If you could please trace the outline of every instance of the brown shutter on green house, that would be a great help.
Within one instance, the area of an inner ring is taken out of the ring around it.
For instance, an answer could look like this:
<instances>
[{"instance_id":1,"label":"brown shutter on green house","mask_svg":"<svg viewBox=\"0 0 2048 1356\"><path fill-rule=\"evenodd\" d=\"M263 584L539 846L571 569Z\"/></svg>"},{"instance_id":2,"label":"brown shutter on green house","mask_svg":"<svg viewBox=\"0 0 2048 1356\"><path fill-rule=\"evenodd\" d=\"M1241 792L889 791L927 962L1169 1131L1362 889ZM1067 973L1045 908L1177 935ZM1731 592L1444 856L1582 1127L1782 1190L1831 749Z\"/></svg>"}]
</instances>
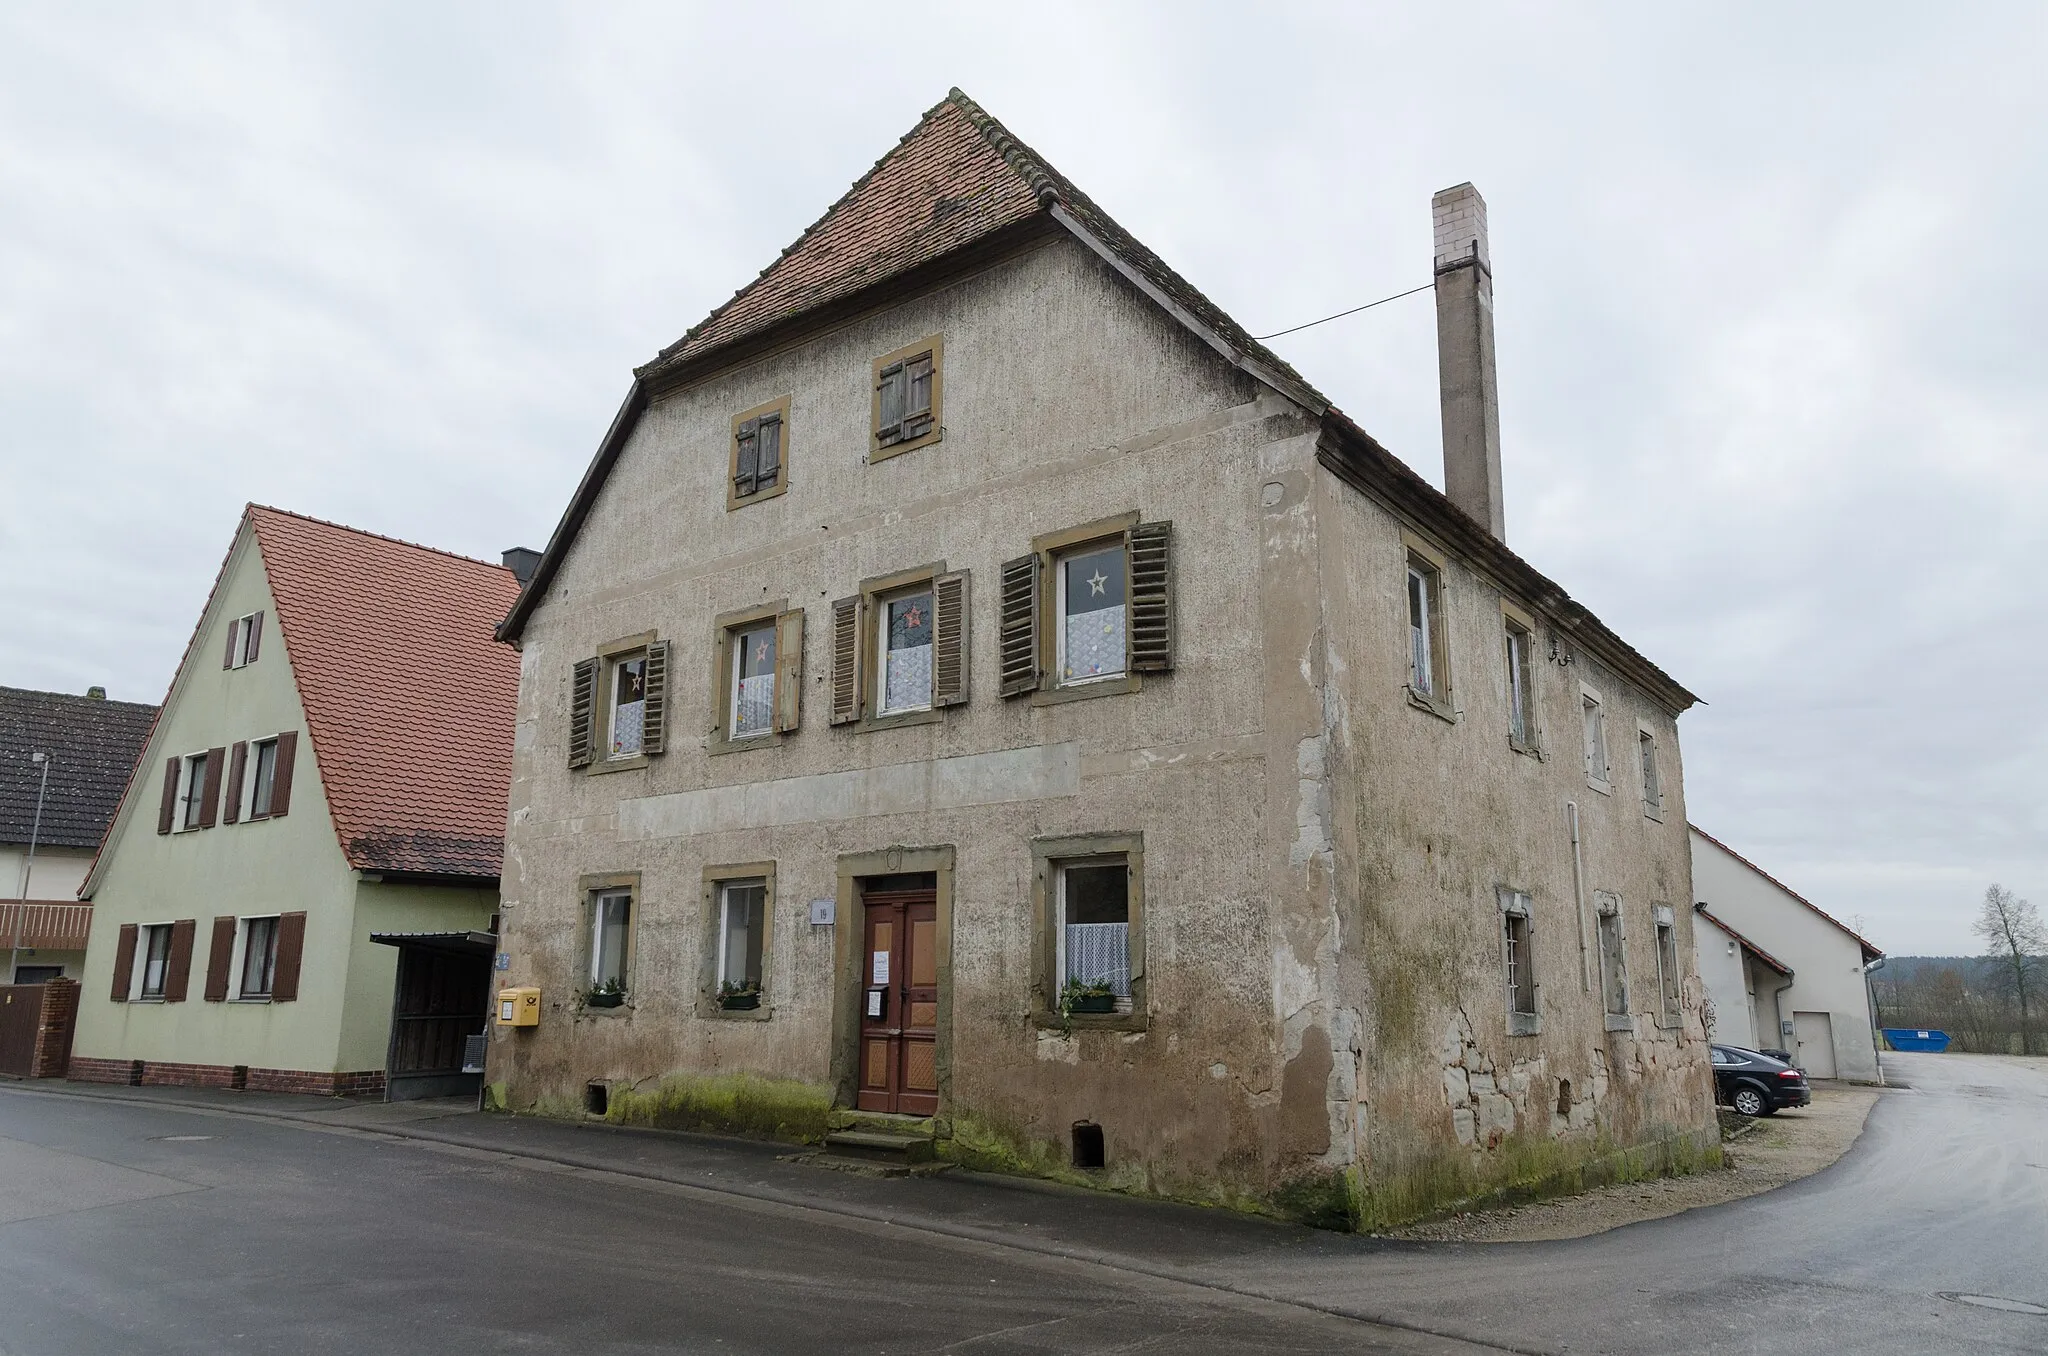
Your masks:
<instances>
[{"instance_id":1,"label":"brown shutter on green house","mask_svg":"<svg viewBox=\"0 0 2048 1356\"><path fill-rule=\"evenodd\" d=\"M247 741L238 741L232 747L227 782L225 803L222 814L222 822L232 824L238 819L243 790L247 750Z\"/></svg>"},{"instance_id":2,"label":"brown shutter on green house","mask_svg":"<svg viewBox=\"0 0 2048 1356\"><path fill-rule=\"evenodd\" d=\"M1002 696L1011 697L1036 691L1040 683L1038 626L1040 607L1040 561L1035 553L1005 562L1000 569L999 661Z\"/></svg>"},{"instance_id":3,"label":"brown shutter on green house","mask_svg":"<svg viewBox=\"0 0 2048 1356\"><path fill-rule=\"evenodd\" d=\"M258 611L249 617L249 629L244 657L244 663L254 663L258 656L264 612Z\"/></svg>"},{"instance_id":4,"label":"brown shutter on green house","mask_svg":"<svg viewBox=\"0 0 2048 1356\"><path fill-rule=\"evenodd\" d=\"M586 767L592 762L594 754L594 721L596 690L600 661L594 657L576 661L572 672L571 707L567 739L568 767Z\"/></svg>"},{"instance_id":5,"label":"brown shutter on green house","mask_svg":"<svg viewBox=\"0 0 2048 1356\"><path fill-rule=\"evenodd\" d=\"M273 769L273 778L268 818L284 817L289 812L298 732L286 731L277 735Z\"/></svg>"},{"instance_id":6,"label":"brown shutter on green house","mask_svg":"<svg viewBox=\"0 0 2048 1356\"><path fill-rule=\"evenodd\" d=\"M650 755L665 752L666 682L670 651L670 641L655 641L648 645L644 673L644 691L642 753Z\"/></svg>"},{"instance_id":7,"label":"brown shutter on green house","mask_svg":"<svg viewBox=\"0 0 2048 1356\"><path fill-rule=\"evenodd\" d=\"M779 614L776 619L776 658L774 730L788 733L799 728L801 701L804 614L800 609Z\"/></svg>"},{"instance_id":8,"label":"brown shutter on green house","mask_svg":"<svg viewBox=\"0 0 2048 1356\"><path fill-rule=\"evenodd\" d=\"M760 442L759 435L761 420L757 418L744 421L738 430L734 490L736 497L754 494L758 487Z\"/></svg>"},{"instance_id":9,"label":"brown shutter on green house","mask_svg":"<svg viewBox=\"0 0 2048 1356\"><path fill-rule=\"evenodd\" d=\"M302 911L281 914L277 923L276 953L271 996L272 1003L296 1001L298 993L307 915Z\"/></svg>"},{"instance_id":10,"label":"brown shutter on green house","mask_svg":"<svg viewBox=\"0 0 2048 1356\"><path fill-rule=\"evenodd\" d=\"M161 834L169 834L175 826L176 804L179 785L181 758L171 757L166 761L157 832Z\"/></svg>"},{"instance_id":11,"label":"brown shutter on green house","mask_svg":"<svg viewBox=\"0 0 2048 1356\"><path fill-rule=\"evenodd\" d=\"M203 999L208 1002L221 1002L226 1000L229 984L229 973L238 920L234 915L216 916L213 921Z\"/></svg>"},{"instance_id":12,"label":"brown shutter on green house","mask_svg":"<svg viewBox=\"0 0 2048 1356\"><path fill-rule=\"evenodd\" d=\"M183 1002L187 996L196 931L196 919L183 919L173 922L167 961L164 989L164 1002Z\"/></svg>"},{"instance_id":13,"label":"brown shutter on green house","mask_svg":"<svg viewBox=\"0 0 2048 1356\"><path fill-rule=\"evenodd\" d=\"M110 995L111 1001L127 1002L131 982L139 929L136 923L121 924L118 932Z\"/></svg>"},{"instance_id":14,"label":"brown shutter on green house","mask_svg":"<svg viewBox=\"0 0 2048 1356\"><path fill-rule=\"evenodd\" d=\"M230 619L227 630L223 669L233 669L236 665L238 636L240 631L240 619Z\"/></svg>"},{"instance_id":15,"label":"brown shutter on green house","mask_svg":"<svg viewBox=\"0 0 2048 1356\"><path fill-rule=\"evenodd\" d=\"M223 746L208 750L205 759L202 785L199 826L203 828L213 828L218 820L220 794L226 760L226 750Z\"/></svg>"},{"instance_id":16,"label":"brown shutter on green house","mask_svg":"<svg viewBox=\"0 0 2048 1356\"><path fill-rule=\"evenodd\" d=\"M936 576L933 582L933 653L932 704L937 707L965 704L969 690L969 579L967 571Z\"/></svg>"},{"instance_id":17,"label":"brown shutter on green house","mask_svg":"<svg viewBox=\"0 0 2048 1356\"><path fill-rule=\"evenodd\" d=\"M1174 662L1174 621L1171 584L1172 522L1141 522L1129 530L1130 583L1129 592L1130 622L1128 633L1130 668L1135 672L1162 672L1171 670Z\"/></svg>"},{"instance_id":18,"label":"brown shutter on green house","mask_svg":"<svg viewBox=\"0 0 2048 1356\"><path fill-rule=\"evenodd\" d=\"M851 723L859 719L862 706L859 669L861 597L857 595L834 601L832 605L832 645L830 667L830 709L828 723L835 725Z\"/></svg>"}]
</instances>

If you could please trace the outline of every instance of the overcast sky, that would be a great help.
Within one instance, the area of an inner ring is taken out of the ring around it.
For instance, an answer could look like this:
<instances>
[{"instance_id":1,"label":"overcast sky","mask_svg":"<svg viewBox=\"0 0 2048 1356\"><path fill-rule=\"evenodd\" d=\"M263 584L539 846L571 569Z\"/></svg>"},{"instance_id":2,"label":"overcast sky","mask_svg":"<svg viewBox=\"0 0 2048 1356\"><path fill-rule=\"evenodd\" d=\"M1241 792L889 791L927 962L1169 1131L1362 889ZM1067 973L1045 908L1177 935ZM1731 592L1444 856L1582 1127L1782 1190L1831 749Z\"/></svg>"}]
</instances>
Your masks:
<instances>
[{"instance_id":1,"label":"overcast sky","mask_svg":"<svg viewBox=\"0 0 2048 1356\"><path fill-rule=\"evenodd\" d=\"M160 700L246 500L271 504L478 556L545 541L627 385L631 371L746 282L957 82L1257 334L1427 282L1431 192L1470 179L1491 207L1509 542L1708 702L1680 722L1692 819L1895 953L1975 950L1966 925L1993 879L2048 905L2043 716L2048 313L2048 5L1648 7L1030 5L965 19L915 7L827 7L444 4L63 6L12 0L0 5L0 524L0 683ZM1424 294L1274 344L1351 415L1440 485L1433 313Z\"/></svg>"}]
</instances>

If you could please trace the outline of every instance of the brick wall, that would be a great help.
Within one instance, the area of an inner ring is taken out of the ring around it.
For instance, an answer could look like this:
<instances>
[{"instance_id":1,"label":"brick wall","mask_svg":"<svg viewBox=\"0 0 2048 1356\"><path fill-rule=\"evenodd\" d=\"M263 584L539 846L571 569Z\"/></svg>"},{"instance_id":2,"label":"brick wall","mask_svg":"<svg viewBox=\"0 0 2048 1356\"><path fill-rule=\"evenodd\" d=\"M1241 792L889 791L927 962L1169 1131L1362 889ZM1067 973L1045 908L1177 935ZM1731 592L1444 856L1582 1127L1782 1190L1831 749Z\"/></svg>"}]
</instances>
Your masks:
<instances>
[{"instance_id":1,"label":"brick wall","mask_svg":"<svg viewBox=\"0 0 2048 1356\"><path fill-rule=\"evenodd\" d=\"M72 1058L68 1076L71 1081L127 1085L201 1087L343 1097L382 1097L386 1077L383 1070L329 1072L167 1062Z\"/></svg>"},{"instance_id":2,"label":"brick wall","mask_svg":"<svg viewBox=\"0 0 2048 1356\"><path fill-rule=\"evenodd\" d=\"M43 985L42 1008L29 1078L55 1078L64 1076L69 1061L78 1003L79 986L76 981L59 977Z\"/></svg>"}]
</instances>

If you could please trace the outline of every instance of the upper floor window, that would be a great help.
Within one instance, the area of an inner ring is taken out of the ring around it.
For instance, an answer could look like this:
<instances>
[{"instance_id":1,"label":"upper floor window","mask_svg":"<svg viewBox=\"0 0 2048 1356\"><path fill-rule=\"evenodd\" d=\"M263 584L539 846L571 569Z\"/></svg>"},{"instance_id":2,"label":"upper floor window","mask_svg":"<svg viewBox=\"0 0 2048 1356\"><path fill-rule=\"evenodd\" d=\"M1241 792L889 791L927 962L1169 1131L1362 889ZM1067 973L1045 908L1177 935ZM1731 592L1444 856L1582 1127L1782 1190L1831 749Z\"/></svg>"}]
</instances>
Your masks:
<instances>
[{"instance_id":1,"label":"upper floor window","mask_svg":"<svg viewBox=\"0 0 2048 1356\"><path fill-rule=\"evenodd\" d=\"M1413 702L1442 716L1450 717L1451 682L1444 594L1445 568L1442 559L1420 541L1403 534L1407 548L1404 585L1407 626L1408 691Z\"/></svg>"},{"instance_id":2,"label":"upper floor window","mask_svg":"<svg viewBox=\"0 0 2048 1356\"><path fill-rule=\"evenodd\" d=\"M236 743L231 750L222 818L229 823L281 817L288 813L297 734L291 730L269 738Z\"/></svg>"},{"instance_id":3,"label":"upper floor window","mask_svg":"<svg viewBox=\"0 0 2048 1356\"><path fill-rule=\"evenodd\" d=\"M737 416L733 419L728 494L728 509L781 494L786 488L787 443L791 398L785 397Z\"/></svg>"},{"instance_id":4,"label":"upper floor window","mask_svg":"<svg viewBox=\"0 0 2048 1356\"><path fill-rule=\"evenodd\" d=\"M635 767L643 765L646 756L664 752L670 643L648 633L608 643L595 657L578 661L573 667L568 745L570 766Z\"/></svg>"},{"instance_id":5,"label":"upper floor window","mask_svg":"<svg viewBox=\"0 0 2048 1356\"><path fill-rule=\"evenodd\" d=\"M1032 554L1003 564L999 641L1003 695L1073 691L1119 692L1133 689L1138 674L1169 671L1173 666L1172 522L1140 521L1136 513L1037 539Z\"/></svg>"},{"instance_id":6,"label":"upper floor window","mask_svg":"<svg viewBox=\"0 0 2048 1356\"><path fill-rule=\"evenodd\" d=\"M1611 780L1604 720L1604 706L1600 694L1582 686L1581 692L1584 757L1587 778L1600 790L1608 790Z\"/></svg>"},{"instance_id":7,"label":"upper floor window","mask_svg":"<svg viewBox=\"0 0 2048 1356\"><path fill-rule=\"evenodd\" d=\"M1645 813L1654 818L1662 818L1662 797L1655 736L1648 729L1638 729L1638 748L1643 800Z\"/></svg>"},{"instance_id":8,"label":"upper floor window","mask_svg":"<svg viewBox=\"0 0 2048 1356\"><path fill-rule=\"evenodd\" d=\"M181 831L210 827L214 818L211 812L212 790L217 784L217 774L213 772L210 752L187 754L183 759L178 800L179 809L176 827Z\"/></svg>"},{"instance_id":9,"label":"upper floor window","mask_svg":"<svg viewBox=\"0 0 2048 1356\"><path fill-rule=\"evenodd\" d=\"M234 619L229 626L224 664L225 669L239 668L255 662L258 656L264 613L260 611Z\"/></svg>"},{"instance_id":10,"label":"upper floor window","mask_svg":"<svg viewBox=\"0 0 2048 1356\"><path fill-rule=\"evenodd\" d=\"M874 364L873 432L869 461L878 461L937 440L941 434L942 344L936 336L877 359Z\"/></svg>"},{"instance_id":11,"label":"upper floor window","mask_svg":"<svg viewBox=\"0 0 2048 1356\"><path fill-rule=\"evenodd\" d=\"M1533 680L1531 657L1533 638L1530 628L1511 615L1504 622L1505 683L1509 710L1509 737L1514 746L1526 749L1535 748L1536 725L1532 686Z\"/></svg>"},{"instance_id":12,"label":"upper floor window","mask_svg":"<svg viewBox=\"0 0 2048 1356\"><path fill-rule=\"evenodd\" d=\"M879 656L878 709L882 716L930 709L932 704L933 596L929 589L883 600L878 610L877 652Z\"/></svg>"},{"instance_id":13,"label":"upper floor window","mask_svg":"<svg viewBox=\"0 0 2048 1356\"><path fill-rule=\"evenodd\" d=\"M832 724L860 721L900 723L937 719L940 708L964 703L968 697L967 634L968 576L966 572L947 573L943 562L863 582L861 593L833 603L830 690Z\"/></svg>"},{"instance_id":14,"label":"upper floor window","mask_svg":"<svg viewBox=\"0 0 2048 1356\"><path fill-rule=\"evenodd\" d=\"M714 688L716 721L711 748L714 753L773 741L772 737L797 729L801 702L801 671L803 652L803 613L777 603L721 616L716 622Z\"/></svg>"}]
</instances>

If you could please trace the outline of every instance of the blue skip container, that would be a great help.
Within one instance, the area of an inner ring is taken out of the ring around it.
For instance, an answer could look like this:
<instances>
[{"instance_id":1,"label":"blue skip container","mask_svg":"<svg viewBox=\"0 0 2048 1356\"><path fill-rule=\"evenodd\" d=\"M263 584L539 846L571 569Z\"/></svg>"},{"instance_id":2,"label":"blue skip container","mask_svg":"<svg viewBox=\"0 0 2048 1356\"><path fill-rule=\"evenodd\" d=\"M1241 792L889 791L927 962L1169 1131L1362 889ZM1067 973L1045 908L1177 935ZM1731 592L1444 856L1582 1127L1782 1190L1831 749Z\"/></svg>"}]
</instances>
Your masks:
<instances>
[{"instance_id":1,"label":"blue skip container","mask_svg":"<svg viewBox=\"0 0 2048 1356\"><path fill-rule=\"evenodd\" d=\"M1895 1029L1886 1028L1881 1031L1892 1050L1903 1052L1945 1052L1951 1040L1946 1032L1937 1030Z\"/></svg>"}]
</instances>

